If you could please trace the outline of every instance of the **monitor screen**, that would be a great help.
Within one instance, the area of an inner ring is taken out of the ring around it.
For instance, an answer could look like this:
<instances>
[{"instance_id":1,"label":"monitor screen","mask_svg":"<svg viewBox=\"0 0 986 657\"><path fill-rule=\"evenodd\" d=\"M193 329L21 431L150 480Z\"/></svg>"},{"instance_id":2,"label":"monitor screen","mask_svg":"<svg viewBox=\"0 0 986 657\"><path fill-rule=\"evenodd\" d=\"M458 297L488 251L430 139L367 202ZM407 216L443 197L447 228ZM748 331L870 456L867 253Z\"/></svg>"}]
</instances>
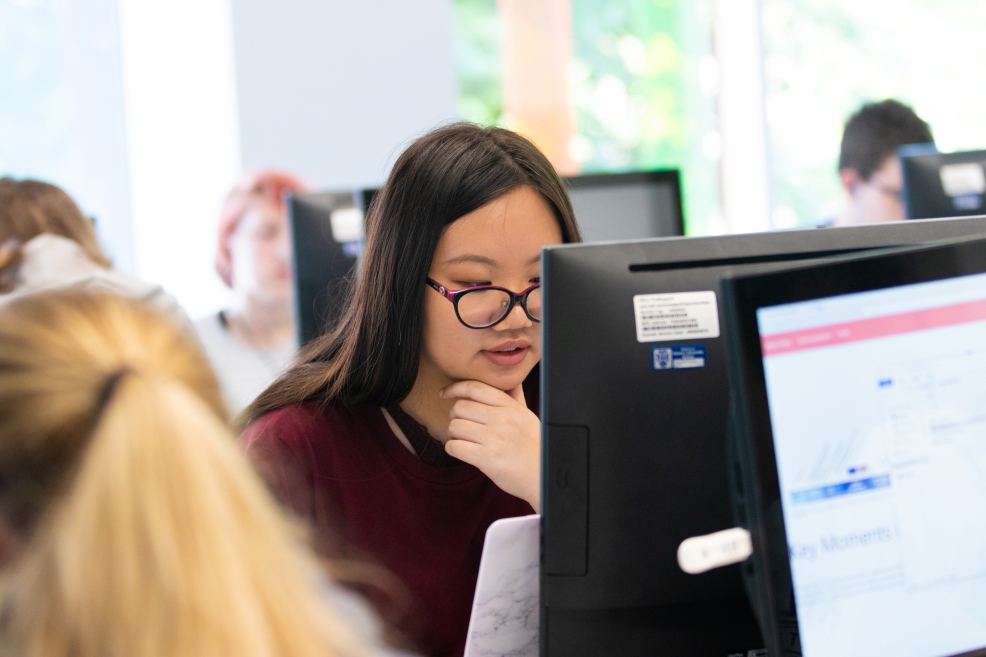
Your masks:
<instances>
[{"instance_id":1,"label":"monitor screen","mask_svg":"<svg viewBox=\"0 0 986 657\"><path fill-rule=\"evenodd\" d=\"M299 343L303 345L321 334L337 320L348 293L348 287L363 247L364 217L357 193L350 191L306 193L292 195L288 202L294 264L293 272Z\"/></svg>"},{"instance_id":2,"label":"monitor screen","mask_svg":"<svg viewBox=\"0 0 986 657\"><path fill-rule=\"evenodd\" d=\"M764 376L802 649L805 657L883 655L926 657L964 653L986 645L986 371L986 273L759 308L757 312Z\"/></svg>"},{"instance_id":3,"label":"monitor screen","mask_svg":"<svg viewBox=\"0 0 986 657\"><path fill-rule=\"evenodd\" d=\"M565 182L584 240L590 242L681 236L684 232L678 170L657 170L643 172L589 175L565 178Z\"/></svg>"},{"instance_id":4,"label":"monitor screen","mask_svg":"<svg viewBox=\"0 0 986 657\"><path fill-rule=\"evenodd\" d=\"M911 219L980 215L986 213L986 151L976 151L949 153L921 153L920 149L906 148L901 151L901 160L903 179L903 198L907 217ZM918 154L908 154L916 150Z\"/></svg>"},{"instance_id":5,"label":"monitor screen","mask_svg":"<svg viewBox=\"0 0 986 657\"><path fill-rule=\"evenodd\" d=\"M986 218L885 223L878 225L699 238L678 238L549 247L541 255L544 298L541 409L543 440L542 655L572 657L603 654L618 641L621 655L727 655L761 647L754 627L744 625L750 614L740 566L730 566L698 575L683 573L675 556L682 540L738 525L728 484L727 435L730 402L724 341L730 337L722 315L720 276L727 272L749 273L768 271L821 258L891 246L925 243L950 237L986 233ZM695 620L683 649L667 629L677 626L668 619L688 605L702 606L704 621ZM725 618L736 623L725 629Z\"/></svg>"}]
</instances>

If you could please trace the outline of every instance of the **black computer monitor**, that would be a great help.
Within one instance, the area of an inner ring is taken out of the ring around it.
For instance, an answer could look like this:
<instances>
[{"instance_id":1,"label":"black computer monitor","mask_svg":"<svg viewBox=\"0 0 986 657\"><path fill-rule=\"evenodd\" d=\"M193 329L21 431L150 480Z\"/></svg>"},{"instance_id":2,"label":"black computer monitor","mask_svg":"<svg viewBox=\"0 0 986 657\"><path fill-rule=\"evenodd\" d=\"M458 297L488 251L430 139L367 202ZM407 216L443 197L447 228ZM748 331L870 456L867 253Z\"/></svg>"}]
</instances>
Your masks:
<instances>
[{"instance_id":1,"label":"black computer monitor","mask_svg":"<svg viewBox=\"0 0 986 657\"><path fill-rule=\"evenodd\" d=\"M986 631L983 582L986 577L986 424L986 240L980 237L929 247L899 249L775 273L746 276L722 281L728 329L730 375L741 448L741 472L754 547L753 564L771 654L794 654L806 657L893 655L920 657L986 655Z\"/></svg>"},{"instance_id":2,"label":"black computer monitor","mask_svg":"<svg viewBox=\"0 0 986 657\"><path fill-rule=\"evenodd\" d=\"M364 200L373 197L361 190L333 192L293 194L288 202L294 261L294 284L299 343L303 345L320 334L336 320L348 289L348 282L362 252L363 240L363 216Z\"/></svg>"},{"instance_id":3,"label":"black computer monitor","mask_svg":"<svg viewBox=\"0 0 986 657\"><path fill-rule=\"evenodd\" d=\"M982 215L986 212L986 150L965 152L909 154L907 149L902 149L900 158L903 174L903 194L906 216L910 219Z\"/></svg>"},{"instance_id":4,"label":"black computer monitor","mask_svg":"<svg viewBox=\"0 0 986 657\"><path fill-rule=\"evenodd\" d=\"M679 172L673 169L625 173L602 174L568 177L564 179L584 240L591 242L678 236L684 235L684 227Z\"/></svg>"},{"instance_id":5,"label":"black computer monitor","mask_svg":"<svg viewBox=\"0 0 986 657\"><path fill-rule=\"evenodd\" d=\"M626 656L668 654L683 656L742 654L762 646L741 579L741 566L730 566L699 575L684 574L675 556L682 540L735 526L727 482L726 433L729 402L721 318L719 276L728 271L759 271L809 259L986 232L986 217L699 238L661 239L610 244L557 246L544 250L542 269L544 297L541 416L543 431L542 491L541 656L548 657L617 654Z\"/></svg>"},{"instance_id":6,"label":"black computer monitor","mask_svg":"<svg viewBox=\"0 0 986 657\"><path fill-rule=\"evenodd\" d=\"M359 193L360 206L363 210L365 214L369 209L372 203L380 190L380 188L375 187L371 188L364 188L359 190L358 195Z\"/></svg>"}]
</instances>

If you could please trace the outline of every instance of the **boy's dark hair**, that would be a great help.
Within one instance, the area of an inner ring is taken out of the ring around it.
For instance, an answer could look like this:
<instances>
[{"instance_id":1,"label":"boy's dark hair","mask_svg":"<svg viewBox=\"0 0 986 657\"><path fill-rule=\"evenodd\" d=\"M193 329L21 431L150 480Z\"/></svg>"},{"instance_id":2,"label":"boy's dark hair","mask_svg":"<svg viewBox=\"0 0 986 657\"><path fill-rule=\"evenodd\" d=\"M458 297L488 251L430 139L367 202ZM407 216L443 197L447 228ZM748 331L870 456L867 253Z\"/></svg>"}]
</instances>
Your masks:
<instances>
[{"instance_id":1,"label":"boy's dark hair","mask_svg":"<svg viewBox=\"0 0 986 657\"><path fill-rule=\"evenodd\" d=\"M850 168L858 171L863 180L868 180L887 158L895 154L899 147L908 144L933 143L933 137L929 126L910 107L890 98L881 102L866 104L850 117L846 124L842 140L839 162L839 170Z\"/></svg>"}]
</instances>

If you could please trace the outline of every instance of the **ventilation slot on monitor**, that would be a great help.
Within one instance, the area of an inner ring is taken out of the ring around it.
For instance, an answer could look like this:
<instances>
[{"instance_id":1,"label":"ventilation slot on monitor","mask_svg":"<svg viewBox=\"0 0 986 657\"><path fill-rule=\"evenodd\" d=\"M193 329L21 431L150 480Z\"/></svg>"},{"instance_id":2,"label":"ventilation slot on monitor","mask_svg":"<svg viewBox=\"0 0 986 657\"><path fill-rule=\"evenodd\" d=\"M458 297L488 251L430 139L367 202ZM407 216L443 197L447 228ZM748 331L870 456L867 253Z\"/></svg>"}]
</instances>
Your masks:
<instances>
[{"instance_id":1,"label":"ventilation slot on monitor","mask_svg":"<svg viewBox=\"0 0 986 657\"><path fill-rule=\"evenodd\" d=\"M629 271L634 273L641 272L676 270L773 263L778 262L792 262L860 253L873 250L877 248L895 248L882 246L876 247L853 248L799 253L784 253L754 256L745 256L689 261L673 261L654 263L633 264L629 265Z\"/></svg>"}]
</instances>

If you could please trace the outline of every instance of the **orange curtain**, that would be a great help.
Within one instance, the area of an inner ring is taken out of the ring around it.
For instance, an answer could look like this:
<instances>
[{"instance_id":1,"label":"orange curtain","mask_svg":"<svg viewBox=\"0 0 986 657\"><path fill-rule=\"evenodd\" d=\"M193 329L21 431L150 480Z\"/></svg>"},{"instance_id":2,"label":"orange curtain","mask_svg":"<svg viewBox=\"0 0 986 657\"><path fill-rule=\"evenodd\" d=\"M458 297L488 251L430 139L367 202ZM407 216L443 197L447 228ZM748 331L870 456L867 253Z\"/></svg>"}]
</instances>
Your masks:
<instances>
[{"instance_id":1,"label":"orange curtain","mask_svg":"<svg viewBox=\"0 0 986 657\"><path fill-rule=\"evenodd\" d=\"M503 80L504 124L535 142L562 175L573 175L579 173L579 166L569 153L569 143L575 133L574 113L569 98L565 72L573 56L572 14L570 0L498 0L498 9L504 26L503 43L504 71Z\"/></svg>"}]
</instances>

